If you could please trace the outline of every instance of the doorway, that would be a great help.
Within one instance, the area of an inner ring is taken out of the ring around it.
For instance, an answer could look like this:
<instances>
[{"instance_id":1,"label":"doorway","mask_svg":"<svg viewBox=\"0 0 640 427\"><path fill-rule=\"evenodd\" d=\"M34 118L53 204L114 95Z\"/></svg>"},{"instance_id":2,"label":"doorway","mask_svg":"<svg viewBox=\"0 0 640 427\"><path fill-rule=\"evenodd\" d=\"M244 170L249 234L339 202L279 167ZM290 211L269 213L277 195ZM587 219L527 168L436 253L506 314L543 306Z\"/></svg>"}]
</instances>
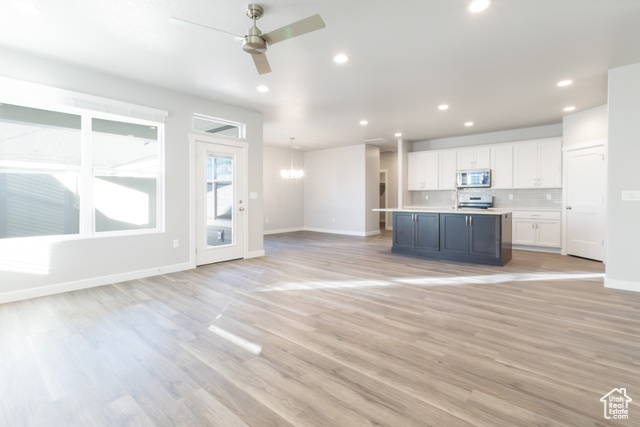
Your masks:
<instances>
[{"instance_id":1,"label":"doorway","mask_svg":"<svg viewBox=\"0 0 640 427\"><path fill-rule=\"evenodd\" d=\"M245 175L246 147L231 145L222 139L222 143L214 142L216 138L197 138L195 144L195 164L196 246L195 262L197 266L241 258L245 256L245 242L247 206L245 194L246 190Z\"/></svg>"},{"instance_id":2,"label":"doorway","mask_svg":"<svg viewBox=\"0 0 640 427\"><path fill-rule=\"evenodd\" d=\"M603 145L567 150L566 177L565 189L566 193L566 202L565 206L567 254L601 261L605 261L605 226L606 166L605 159L607 148Z\"/></svg>"},{"instance_id":3,"label":"doorway","mask_svg":"<svg viewBox=\"0 0 640 427\"><path fill-rule=\"evenodd\" d=\"M379 188L380 186L379 194L380 198L379 205L380 209L388 208L388 190L387 185L388 179L388 170L380 170L379 181ZM389 226L389 222L387 221L389 216L389 212L380 212L380 216L379 221L380 225L379 228L381 232L385 230Z\"/></svg>"}]
</instances>

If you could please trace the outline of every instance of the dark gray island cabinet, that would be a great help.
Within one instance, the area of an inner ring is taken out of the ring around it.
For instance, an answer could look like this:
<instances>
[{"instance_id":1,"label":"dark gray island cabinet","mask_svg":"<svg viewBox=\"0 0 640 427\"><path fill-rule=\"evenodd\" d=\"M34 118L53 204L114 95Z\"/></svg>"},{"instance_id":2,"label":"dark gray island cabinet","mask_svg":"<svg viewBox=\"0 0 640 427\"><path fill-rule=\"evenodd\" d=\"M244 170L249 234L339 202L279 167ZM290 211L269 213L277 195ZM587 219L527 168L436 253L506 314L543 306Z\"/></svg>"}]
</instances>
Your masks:
<instances>
[{"instance_id":1,"label":"dark gray island cabinet","mask_svg":"<svg viewBox=\"0 0 640 427\"><path fill-rule=\"evenodd\" d=\"M392 252L416 255L437 259L467 262L502 266L512 259L512 214L495 212L472 213L468 212L427 212L393 211L393 241Z\"/></svg>"}]
</instances>

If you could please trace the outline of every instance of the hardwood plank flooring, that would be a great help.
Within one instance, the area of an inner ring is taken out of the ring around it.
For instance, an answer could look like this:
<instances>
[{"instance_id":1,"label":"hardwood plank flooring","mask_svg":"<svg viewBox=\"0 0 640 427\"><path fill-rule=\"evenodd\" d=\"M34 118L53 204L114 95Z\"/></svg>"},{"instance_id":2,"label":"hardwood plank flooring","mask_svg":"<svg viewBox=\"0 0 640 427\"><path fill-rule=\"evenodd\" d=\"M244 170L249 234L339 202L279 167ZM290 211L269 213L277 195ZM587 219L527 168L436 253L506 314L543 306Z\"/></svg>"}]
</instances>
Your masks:
<instances>
[{"instance_id":1,"label":"hardwood plank flooring","mask_svg":"<svg viewBox=\"0 0 640 427\"><path fill-rule=\"evenodd\" d=\"M303 232L265 236L266 257L222 263L193 270L14 303L0 305L0 426L417 426L640 426L640 294L603 288L604 264L579 258L515 250L513 260L504 267L482 266L391 254L390 232L365 238ZM614 388L622 387L632 399L628 420L605 420L600 398Z\"/></svg>"}]
</instances>

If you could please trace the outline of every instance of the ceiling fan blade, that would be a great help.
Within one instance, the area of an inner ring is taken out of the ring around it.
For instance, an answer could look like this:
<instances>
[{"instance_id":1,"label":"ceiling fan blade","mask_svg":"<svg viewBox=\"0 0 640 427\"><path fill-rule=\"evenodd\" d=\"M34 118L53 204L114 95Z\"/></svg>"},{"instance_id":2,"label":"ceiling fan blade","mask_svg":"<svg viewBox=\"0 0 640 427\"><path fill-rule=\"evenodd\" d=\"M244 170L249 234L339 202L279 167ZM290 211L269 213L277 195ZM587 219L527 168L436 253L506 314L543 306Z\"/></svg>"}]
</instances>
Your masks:
<instances>
[{"instance_id":1,"label":"ceiling fan blade","mask_svg":"<svg viewBox=\"0 0 640 427\"><path fill-rule=\"evenodd\" d=\"M262 35L261 37L267 41L270 45L273 44L314 31L327 27L320 15L317 14L293 23L275 30Z\"/></svg>"},{"instance_id":2,"label":"ceiling fan blade","mask_svg":"<svg viewBox=\"0 0 640 427\"><path fill-rule=\"evenodd\" d=\"M253 54L251 55L255 64L257 70L260 75L272 72L269 63L265 54Z\"/></svg>"},{"instance_id":3,"label":"ceiling fan blade","mask_svg":"<svg viewBox=\"0 0 640 427\"><path fill-rule=\"evenodd\" d=\"M236 37L237 38L244 39L244 37L227 31L218 29L204 25L189 21L177 18L171 17L170 16L169 20L172 24L201 29L211 30L220 32L228 34Z\"/></svg>"}]
</instances>

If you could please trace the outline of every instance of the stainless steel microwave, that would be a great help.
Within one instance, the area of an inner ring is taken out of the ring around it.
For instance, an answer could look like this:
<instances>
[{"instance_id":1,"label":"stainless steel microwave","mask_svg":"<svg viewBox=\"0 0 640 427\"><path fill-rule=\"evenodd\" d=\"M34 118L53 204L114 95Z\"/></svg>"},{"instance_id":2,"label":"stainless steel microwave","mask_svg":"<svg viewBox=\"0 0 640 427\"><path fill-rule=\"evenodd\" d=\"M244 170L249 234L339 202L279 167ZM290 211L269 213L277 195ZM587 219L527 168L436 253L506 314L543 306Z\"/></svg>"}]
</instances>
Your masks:
<instances>
[{"instance_id":1,"label":"stainless steel microwave","mask_svg":"<svg viewBox=\"0 0 640 427\"><path fill-rule=\"evenodd\" d=\"M468 169L464 170L457 170L456 185L459 188L482 187L491 187L491 173L490 169Z\"/></svg>"}]
</instances>

